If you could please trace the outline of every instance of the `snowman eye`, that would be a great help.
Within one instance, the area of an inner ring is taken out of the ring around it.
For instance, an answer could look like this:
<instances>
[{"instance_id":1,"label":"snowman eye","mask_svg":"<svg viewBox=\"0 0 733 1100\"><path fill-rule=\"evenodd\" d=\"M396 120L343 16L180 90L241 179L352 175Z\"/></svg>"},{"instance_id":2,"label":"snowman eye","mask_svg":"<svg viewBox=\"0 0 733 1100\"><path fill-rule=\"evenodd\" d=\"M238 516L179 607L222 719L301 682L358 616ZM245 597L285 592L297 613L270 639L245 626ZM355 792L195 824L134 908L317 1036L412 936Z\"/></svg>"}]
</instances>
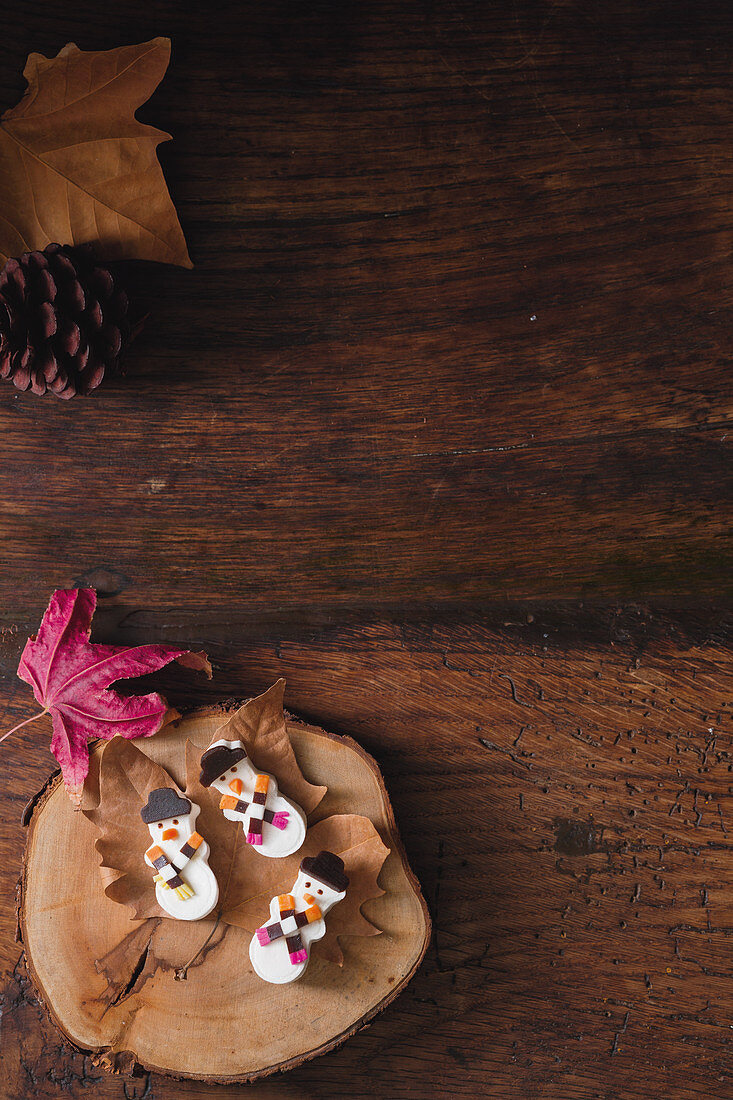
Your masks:
<instances>
[{"instance_id":1,"label":"snowman eye","mask_svg":"<svg viewBox=\"0 0 733 1100\"><path fill-rule=\"evenodd\" d=\"M226 779L226 773L219 777L219 781L224 782Z\"/></svg>"},{"instance_id":2,"label":"snowman eye","mask_svg":"<svg viewBox=\"0 0 733 1100\"><path fill-rule=\"evenodd\" d=\"M157 828L162 829L163 825L162 821L157 824Z\"/></svg>"},{"instance_id":3,"label":"snowman eye","mask_svg":"<svg viewBox=\"0 0 733 1100\"><path fill-rule=\"evenodd\" d=\"M320 895L324 894L322 889L318 889L317 892Z\"/></svg>"},{"instance_id":4,"label":"snowman eye","mask_svg":"<svg viewBox=\"0 0 733 1100\"><path fill-rule=\"evenodd\" d=\"M179 824L178 818L173 820L173 825L176 826Z\"/></svg>"},{"instance_id":5,"label":"snowman eye","mask_svg":"<svg viewBox=\"0 0 733 1100\"><path fill-rule=\"evenodd\" d=\"M237 768L235 767L234 766L231 770L232 775L233 774L237 772Z\"/></svg>"},{"instance_id":6,"label":"snowman eye","mask_svg":"<svg viewBox=\"0 0 733 1100\"><path fill-rule=\"evenodd\" d=\"M310 881L306 881L305 884L305 888L310 888L311 886L311 885Z\"/></svg>"}]
</instances>

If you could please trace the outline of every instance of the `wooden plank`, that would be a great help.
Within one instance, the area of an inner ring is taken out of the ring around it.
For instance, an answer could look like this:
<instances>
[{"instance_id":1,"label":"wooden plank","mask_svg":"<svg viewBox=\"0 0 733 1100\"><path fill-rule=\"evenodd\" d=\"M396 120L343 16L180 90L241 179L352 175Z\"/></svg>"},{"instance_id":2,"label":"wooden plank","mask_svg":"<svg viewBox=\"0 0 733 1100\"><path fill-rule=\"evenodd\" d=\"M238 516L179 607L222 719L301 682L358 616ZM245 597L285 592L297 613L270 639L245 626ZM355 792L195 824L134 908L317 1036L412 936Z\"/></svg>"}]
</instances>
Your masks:
<instances>
[{"instance_id":1,"label":"wooden plank","mask_svg":"<svg viewBox=\"0 0 733 1100\"><path fill-rule=\"evenodd\" d=\"M637 609L590 612L535 609L530 623L515 616L488 628L481 620L435 623L384 621L241 646L218 676L220 690L249 673L253 692L285 672L290 706L356 737L380 762L411 863L425 890L437 931L425 964L403 995L371 1027L339 1050L252 1095L338 1095L346 1076L356 1097L423 1095L426 1077L435 1096L588 1097L604 1090L635 1099L650 1095L695 1097L726 1088L731 1000L728 952L731 882L730 703L732 670L725 618L663 617ZM31 1068L55 1065L59 1074L84 1072L83 1059L61 1056L10 975L5 986L22 1006L2 1019L6 1067L15 1065L14 1088L25 1078L12 1041L18 1027ZM23 730L6 758L7 810L42 779L49 765L39 730ZM2 844L6 882L20 859L21 827L6 824ZM2 911L2 963L11 971L18 955L11 942L12 913ZM171 1084L154 1077L153 1094L169 1100L178 1095ZM185 1095L210 1095L190 1085Z\"/></svg>"},{"instance_id":2,"label":"wooden plank","mask_svg":"<svg viewBox=\"0 0 733 1100\"><path fill-rule=\"evenodd\" d=\"M729 1091L729 850L730 548L730 12L727 4L612 3L601 6L379 0L364 7L319 0L305 8L257 0L222 10L129 0L108 7L48 2L16 6L0 40L0 107L17 102L27 52L55 53L70 38L87 50L171 34L173 66L142 117L176 136L160 151L196 265L192 272L135 268L132 280L153 315L129 358L129 374L89 400L62 406L0 387L0 684L2 720L8 727L33 712L13 670L53 587L91 582L105 595L95 626L99 641L167 640L208 647L218 667L211 688L170 674L156 680L180 705L257 691L284 672L291 709L360 741L380 760L411 861L431 900L438 938L418 979L371 1028L313 1066L251 1090L253 1098L351 1095L452 1097L708 1097ZM9 1097L87 1095L93 1068L62 1050L18 973L11 894L24 843L19 811L51 767L42 724L4 744L0 951L5 987L0 1074ZM153 1078L136 1093L173 1100L177 1087ZM449 835L445 821L460 790L466 813ZM123 1094L107 1077L92 1086L103 1100Z\"/></svg>"},{"instance_id":3,"label":"wooden plank","mask_svg":"<svg viewBox=\"0 0 733 1100\"><path fill-rule=\"evenodd\" d=\"M148 268L133 277L152 318L129 359L129 378L67 408L2 389L0 413L4 444L0 530L9 558L7 615L16 622L34 595L104 567L120 571L146 605L238 600L239 605L360 608L377 603L597 595L620 599L730 596L730 388L728 380L730 117L723 9L691 21L684 11L625 2L592 14L556 6L462 3L442 11L385 0L356 15L325 2L303 12L253 3L219 21L164 3L125 0L115 14L49 4L10 23L1 45L0 103L13 104L27 49L53 50L75 33L87 47L109 46L130 35L173 35L171 71L143 114L176 134L162 153L197 266L193 272Z\"/></svg>"}]
</instances>

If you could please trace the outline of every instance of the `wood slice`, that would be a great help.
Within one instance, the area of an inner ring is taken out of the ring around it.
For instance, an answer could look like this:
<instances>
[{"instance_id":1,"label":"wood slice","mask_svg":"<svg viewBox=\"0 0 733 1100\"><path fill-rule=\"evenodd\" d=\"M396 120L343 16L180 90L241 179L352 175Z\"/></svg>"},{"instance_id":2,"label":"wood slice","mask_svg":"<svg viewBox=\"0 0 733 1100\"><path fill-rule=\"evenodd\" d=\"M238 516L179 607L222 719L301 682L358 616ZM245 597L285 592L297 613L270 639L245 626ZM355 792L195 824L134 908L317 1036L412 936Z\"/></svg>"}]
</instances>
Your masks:
<instances>
[{"instance_id":1,"label":"wood slice","mask_svg":"<svg viewBox=\"0 0 733 1100\"><path fill-rule=\"evenodd\" d=\"M156 918L132 921L129 909L110 900L103 892L94 825L70 805L58 776L53 778L32 804L19 899L19 927L32 980L58 1029L73 1046L92 1055L96 1062L115 1072L132 1072L141 1068L174 1076L229 1083L249 1081L291 1067L335 1047L392 1001L418 968L430 939L430 919L420 888L407 863L384 784L376 763L354 742L288 718L288 728L301 770L310 781L329 787L309 824L335 813L359 813L369 818L390 850L378 880L386 893L363 904L363 915L383 932L377 937L343 936L344 967L313 956L304 978L286 987L269 986L254 975L248 956L249 932L221 924L183 981L176 979L176 965L155 957ZM206 708L184 718L149 740L140 739L135 744L183 785L186 739L204 749L228 713L222 708ZM212 923L205 921L185 925L180 966L203 944Z\"/></svg>"}]
</instances>

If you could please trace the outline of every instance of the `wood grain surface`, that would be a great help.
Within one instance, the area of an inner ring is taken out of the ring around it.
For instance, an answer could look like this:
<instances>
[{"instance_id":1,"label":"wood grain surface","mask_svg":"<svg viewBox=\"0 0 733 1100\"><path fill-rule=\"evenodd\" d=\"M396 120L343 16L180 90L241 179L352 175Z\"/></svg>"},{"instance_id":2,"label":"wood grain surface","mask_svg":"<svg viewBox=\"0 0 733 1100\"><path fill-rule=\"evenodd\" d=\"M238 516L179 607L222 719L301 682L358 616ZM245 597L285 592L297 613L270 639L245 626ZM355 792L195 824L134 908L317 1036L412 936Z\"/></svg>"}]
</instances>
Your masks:
<instances>
[{"instance_id":1,"label":"wood grain surface","mask_svg":"<svg viewBox=\"0 0 733 1100\"><path fill-rule=\"evenodd\" d=\"M360 741L382 767L408 854L430 903L437 935L417 979L369 1029L315 1063L249 1089L110 1079L64 1047L27 987L14 936L14 888L24 842L19 813L52 768L44 726L26 728L2 746L0 955L4 976L0 1077L6 1097L268 1098L549 1097L564 1100L733 1096L731 691L731 198L731 11L728 2L453 0L449 3L256 0L212 6L121 0L116 3L2 3L0 108L18 101L28 51L55 52L69 39L90 50L170 34L174 57L166 79L139 117L175 135L160 153L196 267L191 272L136 265L130 275L152 317L128 357L128 374L86 401L54 402L0 387L0 715L7 728L33 713L32 699L14 675L20 651L55 587L90 583L99 590L98 641L166 640L208 649L217 667L212 685L190 684L180 672L154 678L179 706L253 694L285 674L288 709Z\"/></svg>"}]
</instances>

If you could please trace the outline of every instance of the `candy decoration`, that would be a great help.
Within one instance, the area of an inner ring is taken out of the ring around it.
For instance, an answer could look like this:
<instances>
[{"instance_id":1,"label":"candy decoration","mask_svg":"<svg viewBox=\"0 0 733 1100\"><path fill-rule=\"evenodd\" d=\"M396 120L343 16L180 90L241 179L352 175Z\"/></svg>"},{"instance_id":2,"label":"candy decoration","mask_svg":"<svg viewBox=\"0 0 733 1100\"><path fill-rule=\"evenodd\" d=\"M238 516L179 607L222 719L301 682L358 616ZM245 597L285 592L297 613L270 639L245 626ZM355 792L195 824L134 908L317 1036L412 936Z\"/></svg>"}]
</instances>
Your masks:
<instances>
[{"instance_id":1,"label":"candy decoration","mask_svg":"<svg viewBox=\"0 0 733 1100\"><path fill-rule=\"evenodd\" d=\"M305 925L321 919L322 914L312 895L304 894L303 899L309 907L304 911L297 912L294 895L279 895L278 900L280 915L280 921L257 930L255 934L262 947L284 935L286 938L291 964L307 961L308 955L298 930Z\"/></svg>"},{"instance_id":2,"label":"candy decoration","mask_svg":"<svg viewBox=\"0 0 733 1100\"><path fill-rule=\"evenodd\" d=\"M271 922L257 929L251 941L249 952L254 969L260 978L272 984L284 984L299 979L308 965L310 945L324 937L326 930L325 915L331 908L345 897L349 882L344 870L344 864L340 857L331 852L321 851L317 857L307 857L302 860L298 876L290 894L277 896L270 901Z\"/></svg>"},{"instance_id":3,"label":"candy decoration","mask_svg":"<svg viewBox=\"0 0 733 1100\"><path fill-rule=\"evenodd\" d=\"M141 814L154 842L145 854L145 862L155 871L156 897L159 904L171 917L183 920L198 920L208 915L216 905L219 893L217 880L208 865L209 845L194 827L201 808L170 788L159 788L151 792Z\"/></svg>"},{"instance_id":4,"label":"candy decoration","mask_svg":"<svg viewBox=\"0 0 733 1100\"><path fill-rule=\"evenodd\" d=\"M202 754L200 782L203 787L212 787L222 795L219 805L226 819L242 822L247 842L263 855L274 858L281 858L297 851L304 842L306 830L306 817L298 805L278 793L277 781L273 776L257 772L250 762L242 742L218 739Z\"/></svg>"},{"instance_id":5,"label":"candy decoration","mask_svg":"<svg viewBox=\"0 0 733 1100\"><path fill-rule=\"evenodd\" d=\"M153 845L146 853L146 858L157 872L153 881L167 889L173 889L182 901L194 896L194 892L179 876L174 865L169 862L162 849L157 845Z\"/></svg>"}]
</instances>

